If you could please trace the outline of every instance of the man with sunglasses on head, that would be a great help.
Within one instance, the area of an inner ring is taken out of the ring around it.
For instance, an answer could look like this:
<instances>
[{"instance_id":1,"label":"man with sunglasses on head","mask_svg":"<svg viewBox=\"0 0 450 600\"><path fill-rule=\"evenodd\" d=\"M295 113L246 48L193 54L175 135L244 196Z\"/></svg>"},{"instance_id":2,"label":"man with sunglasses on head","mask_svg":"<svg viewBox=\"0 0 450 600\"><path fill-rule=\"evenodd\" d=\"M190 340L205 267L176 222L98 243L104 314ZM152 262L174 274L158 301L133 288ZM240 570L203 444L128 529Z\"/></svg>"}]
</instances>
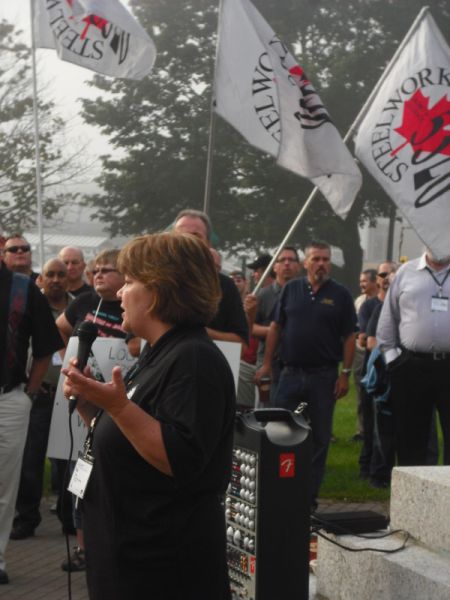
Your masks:
<instances>
[{"instance_id":1,"label":"man with sunglasses on head","mask_svg":"<svg viewBox=\"0 0 450 600\"><path fill-rule=\"evenodd\" d=\"M21 234L16 233L6 238L3 250L3 260L8 269L14 272L21 273L31 278L35 282L39 274L32 270L32 261L31 246Z\"/></svg>"}]
</instances>

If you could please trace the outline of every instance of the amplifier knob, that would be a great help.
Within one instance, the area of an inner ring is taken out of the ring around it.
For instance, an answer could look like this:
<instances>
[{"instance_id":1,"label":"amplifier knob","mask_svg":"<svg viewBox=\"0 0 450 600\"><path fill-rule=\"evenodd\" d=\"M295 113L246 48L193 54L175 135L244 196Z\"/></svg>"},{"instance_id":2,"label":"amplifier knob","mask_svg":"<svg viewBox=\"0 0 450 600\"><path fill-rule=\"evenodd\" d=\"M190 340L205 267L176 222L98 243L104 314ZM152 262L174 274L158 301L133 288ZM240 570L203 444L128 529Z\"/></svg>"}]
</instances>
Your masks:
<instances>
[{"instance_id":1,"label":"amplifier knob","mask_svg":"<svg viewBox=\"0 0 450 600\"><path fill-rule=\"evenodd\" d=\"M240 545L241 538L241 534L240 530L236 530L233 535L233 540L236 545Z\"/></svg>"},{"instance_id":2,"label":"amplifier knob","mask_svg":"<svg viewBox=\"0 0 450 600\"><path fill-rule=\"evenodd\" d=\"M253 520L249 520L248 527L250 530L254 530L255 526L255 524Z\"/></svg>"},{"instance_id":3,"label":"amplifier knob","mask_svg":"<svg viewBox=\"0 0 450 600\"><path fill-rule=\"evenodd\" d=\"M256 498L254 493L247 492L247 498L246 498L250 503L254 504L255 502L255 498Z\"/></svg>"},{"instance_id":4,"label":"amplifier knob","mask_svg":"<svg viewBox=\"0 0 450 600\"><path fill-rule=\"evenodd\" d=\"M251 519L254 519L255 514L255 510L253 508L249 508L248 515Z\"/></svg>"},{"instance_id":5,"label":"amplifier knob","mask_svg":"<svg viewBox=\"0 0 450 600\"><path fill-rule=\"evenodd\" d=\"M250 478L254 479L256 475L256 470L253 466L251 469L250 467L249 474Z\"/></svg>"},{"instance_id":6,"label":"amplifier knob","mask_svg":"<svg viewBox=\"0 0 450 600\"><path fill-rule=\"evenodd\" d=\"M250 539L248 545L248 549L250 552L254 552L255 548L255 544L253 539Z\"/></svg>"},{"instance_id":7,"label":"amplifier knob","mask_svg":"<svg viewBox=\"0 0 450 600\"><path fill-rule=\"evenodd\" d=\"M226 532L227 536L230 542L231 541L233 540L233 536L234 532L233 528L231 526L229 527L228 528Z\"/></svg>"},{"instance_id":8,"label":"amplifier knob","mask_svg":"<svg viewBox=\"0 0 450 600\"><path fill-rule=\"evenodd\" d=\"M255 455L251 455L250 457L250 461L249 461L252 466L255 466L256 462L256 457Z\"/></svg>"}]
</instances>

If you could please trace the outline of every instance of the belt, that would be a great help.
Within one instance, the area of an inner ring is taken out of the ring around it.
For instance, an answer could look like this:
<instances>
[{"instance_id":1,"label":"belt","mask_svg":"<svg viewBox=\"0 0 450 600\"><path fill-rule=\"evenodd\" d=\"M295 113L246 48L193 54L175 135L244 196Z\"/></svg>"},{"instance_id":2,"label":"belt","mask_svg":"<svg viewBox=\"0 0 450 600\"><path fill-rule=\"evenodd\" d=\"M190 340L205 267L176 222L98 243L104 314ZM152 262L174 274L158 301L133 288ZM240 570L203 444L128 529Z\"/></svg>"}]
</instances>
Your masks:
<instances>
[{"instance_id":1,"label":"belt","mask_svg":"<svg viewBox=\"0 0 450 600\"><path fill-rule=\"evenodd\" d=\"M409 355L415 358L430 361L450 361L450 352L434 352L426 353L422 352L408 351Z\"/></svg>"},{"instance_id":2,"label":"belt","mask_svg":"<svg viewBox=\"0 0 450 600\"><path fill-rule=\"evenodd\" d=\"M10 392L17 387L18 387L19 384L14 385L10 384L6 385L0 386L0 394L5 394Z\"/></svg>"},{"instance_id":3,"label":"belt","mask_svg":"<svg viewBox=\"0 0 450 600\"><path fill-rule=\"evenodd\" d=\"M288 373L293 373L302 371L306 373L316 373L336 368L336 365L332 365L312 366L295 366L285 365L283 370Z\"/></svg>"}]
</instances>

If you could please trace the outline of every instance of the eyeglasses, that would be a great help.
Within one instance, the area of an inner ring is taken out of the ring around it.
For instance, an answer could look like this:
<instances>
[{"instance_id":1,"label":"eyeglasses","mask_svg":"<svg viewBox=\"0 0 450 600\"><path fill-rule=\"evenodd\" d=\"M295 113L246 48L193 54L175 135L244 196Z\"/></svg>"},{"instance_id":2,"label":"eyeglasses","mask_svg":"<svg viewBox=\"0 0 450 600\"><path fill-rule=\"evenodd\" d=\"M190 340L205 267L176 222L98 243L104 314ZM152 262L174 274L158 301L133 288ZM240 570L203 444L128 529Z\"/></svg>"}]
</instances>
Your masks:
<instances>
[{"instance_id":1,"label":"eyeglasses","mask_svg":"<svg viewBox=\"0 0 450 600\"><path fill-rule=\"evenodd\" d=\"M14 253L14 254L19 252L20 251L24 252L28 252L32 249L31 248L29 245L25 245L23 246L12 246L8 248L5 248L4 251L7 252Z\"/></svg>"},{"instance_id":2,"label":"eyeglasses","mask_svg":"<svg viewBox=\"0 0 450 600\"><path fill-rule=\"evenodd\" d=\"M377 273L377 276L384 279L385 278L391 273L385 272L381 272L383 273Z\"/></svg>"},{"instance_id":3,"label":"eyeglasses","mask_svg":"<svg viewBox=\"0 0 450 600\"><path fill-rule=\"evenodd\" d=\"M276 260L277 263L290 262L288 263L298 262L298 259L290 257L285 257L287 258L280 258Z\"/></svg>"},{"instance_id":4,"label":"eyeglasses","mask_svg":"<svg viewBox=\"0 0 450 600\"><path fill-rule=\"evenodd\" d=\"M99 274L105 275L112 272L118 272L117 269L113 268L101 267L103 268L94 269L91 273L95 276Z\"/></svg>"}]
</instances>

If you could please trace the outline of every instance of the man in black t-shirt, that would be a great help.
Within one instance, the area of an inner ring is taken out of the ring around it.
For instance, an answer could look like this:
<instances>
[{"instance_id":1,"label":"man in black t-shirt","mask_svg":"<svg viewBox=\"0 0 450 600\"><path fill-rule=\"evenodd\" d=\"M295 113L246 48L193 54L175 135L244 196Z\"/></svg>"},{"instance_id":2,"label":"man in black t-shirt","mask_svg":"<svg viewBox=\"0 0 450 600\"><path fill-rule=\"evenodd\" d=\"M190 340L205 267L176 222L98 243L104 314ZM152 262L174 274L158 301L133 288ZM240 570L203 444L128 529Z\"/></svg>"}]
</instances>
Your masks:
<instances>
[{"instance_id":1,"label":"man in black t-shirt","mask_svg":"<svg viewBox=\"0 0 450 600\"><path fill-rule=\"evenodd\" d=\"M68 278L68 292L76 297L81 294L91 290L93 288L84 281L83 276L86 265L84 258L83 252L78 248L68 246L61 249L58 256L66 265Z\"/></svg>"},{"instance_id":2,"label":"man in black t-shirt","mask_svg":"<svg viewBox=\"0 0 450 600\"><path fill-rule=\"evenodd\" d=\"M210 338L214 340L237 342L247 346L248 342L249 330L248 324L239 293L233 281L219 272L219 280L222 291L222 298L220 302L218 311L213 320L206 329ZM205 213L191 209L187 209L180 212L175 220L174 230L183 233L188 233L199 237L209 244L211 235L211 225L208 217Z\"/></svg>"},{"instance_id":3,"label":"man in black t-shirt","mask_svg":"<svg viewBox=\"0 0 450 600\"><path fill-rule=\"evenodd\" d=\"M125 338L126 334L122 328L122 311L120 307L120 302L117 298L117 291L124 285L124 277L117 271L117 259L119 252L118 248L104 251L96 257L94 273L94 285L95 291L87 292L80 295L75 299L62 315L58 317L56 323L66 344L71 335L76 334L77 327L85 320L95 322L98 328L98 337L114 337Z\"/></svg>"}]
</instances>

